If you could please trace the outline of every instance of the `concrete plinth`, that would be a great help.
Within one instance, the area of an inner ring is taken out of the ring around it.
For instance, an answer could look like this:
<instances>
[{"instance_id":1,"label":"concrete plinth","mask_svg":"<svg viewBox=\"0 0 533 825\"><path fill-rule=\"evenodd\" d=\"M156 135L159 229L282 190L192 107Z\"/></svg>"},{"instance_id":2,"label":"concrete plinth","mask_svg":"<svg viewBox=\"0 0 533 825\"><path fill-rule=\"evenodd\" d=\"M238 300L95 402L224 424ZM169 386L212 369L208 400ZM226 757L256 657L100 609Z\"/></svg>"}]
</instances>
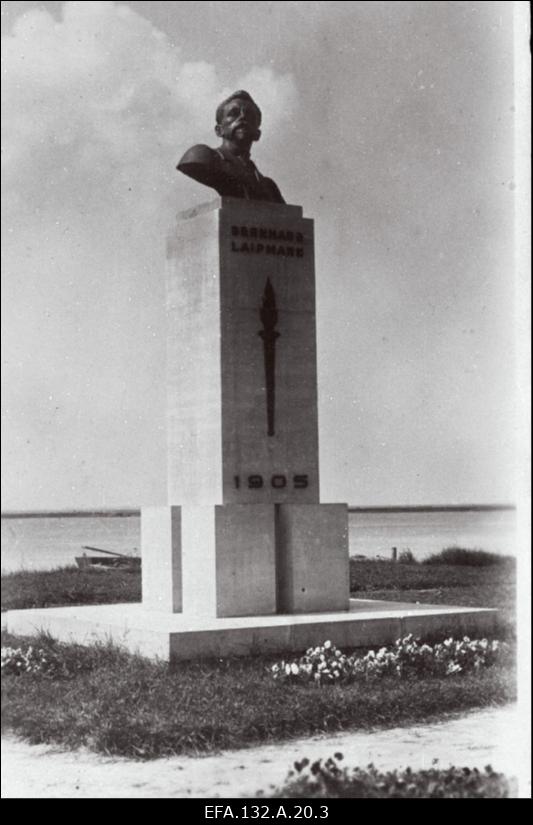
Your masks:
<instances>
[{"instance_id":1,"label":"concrete plinth","mask_svg":"<svg viewBox=\"0 0 533 825\"><path fill-rule=\"evenodd\" d=\"M201 616L214 618L228 616L276 614L275 507L271 504L256 505L176 506L142 508L143 581L143 601L147 609L164 612L183 613L188 617Z\"/></svg>"},{"instance_id":2,"label":"concrete plinth","mask_svg":"<svg viewBox=\"0 0 533 825\"><path fill-rule=\"evenodd\" d=\"M348 516L346 504L271 504L190 505L142 508L143 600L147 609L184 614L188 616L223 617L349 610Z\"/></svg>"},{"instance_id":3,"label":"concrete plinth","mask_svg":"<svg viewBox=\"0 0 533 825\"><path fill-rule=\"evenodd\" d=\"M213 507L183 507L183 560L184 594L183 613L188 616L222 617L250 615L254 613L265 615L276 613L274 521L274 506L267 504L252 505L221 505Z\"/></svg>"},{"instance_id":4,"label":"concrete plinth","mask_svg":"<svg viewBox=\"0 0 533 825\"><path fill-rule=\"evenodd\" d=\"M306 505L282 504L277 507L276 533L277 551L278 613L291 613L331 612L349 609L349 572L348 517L347 506L342 504L328 504Z\"/></svg>"},{"instance_id":5,"label":"concrete plinth","mask_svg":"<svg viewBox=\"0 0 533 825\"><path fill-rule=\"evenodd\" d=\"M141 546L150 551L150 563L142 564L142 590L144 606L149 610L159 610L165 612L181 612L183 603L182 594L182 572L181 507L158 506L143 508L141 522Z\"/></svg>"},{"instance_id":6,"label":"concrete plinth","mask_svg":"<svg viewBox=\"0 0 533 825\"><path fill-rule=\"evenodd\" d=\"M15 634L32 635L45 631L61 641L85 644L111 641L129 651L150 658L171 661L216 657L240 656L269 653L301 653L307 648L328 640L342 648L388 645L410 633L436 636L489 636L496 627L498 610L409 604L368 600L350 600L350 612L229 618L193 617L147 610L140 604L122 604L10 611L2 616L8 631Z\"/></svg>"}]
</instances>

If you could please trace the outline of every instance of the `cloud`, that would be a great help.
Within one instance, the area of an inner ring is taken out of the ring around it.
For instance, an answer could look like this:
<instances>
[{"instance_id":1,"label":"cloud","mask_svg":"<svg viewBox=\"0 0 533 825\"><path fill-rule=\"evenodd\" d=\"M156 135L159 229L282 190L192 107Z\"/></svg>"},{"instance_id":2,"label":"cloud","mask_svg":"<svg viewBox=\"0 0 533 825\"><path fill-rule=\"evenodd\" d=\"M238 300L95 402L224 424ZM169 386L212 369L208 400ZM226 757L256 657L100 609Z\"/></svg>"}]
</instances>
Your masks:
<instances>
[{"instance_id":1,"label":"cloud","mask_svg":"<svg viewBox=\"0 0 533 825\"><path fill-rule=\"evenodd\" d=\"M16 488L14 506L90 506L91 500L102 504L101 480L115 502L146 500L164 475L146 458L164 450L164 314L163 273L165 237L175 212L214 194L175 172L176 161L193 142L217 143L213 130L216 105L234 88L247 88L259 101L275 143L277 127L294 107L295 89L291 75L279 75L269 67L253 67L229 89L219 82L216 66L204 61L184 62L179 47L149 21L124 4L94 1L65 3L59 22L47 12L34 8L16 21L10 34L3 39L3 182L4 350L6 474ZM33 479L18 472L22 466L34 468ZM110 483L109 468L116 468L116 479Z\"/></svg>"},{"instance_id":2,"label":"cloud","mask_svg":"<svg viewBox=\"0 0 533 825\"><path fill-rule=\"evenodd\" d=\"M86 192L108 188L110 181L130 173L145 194L148 187L161 184L175 164L176 157L191 141L214 140L213 127L215 106L229 89L220 88L215 67L205 62L183 62L179 48L148 21L128 7L114 2L65 2L60 23L45 11L33 10L19 19L3 44L5 89L3 97L3 145L4 173L19 191L24 184L31 189L37 181L43 195L67 194L70 186L83 186ZM235 78L235 85L247 85L268 112L273 135L278 121L293 107L294 85L291 76L278 76L269 68L253 68L245 78Z\"/></svg>"}]
</instances>

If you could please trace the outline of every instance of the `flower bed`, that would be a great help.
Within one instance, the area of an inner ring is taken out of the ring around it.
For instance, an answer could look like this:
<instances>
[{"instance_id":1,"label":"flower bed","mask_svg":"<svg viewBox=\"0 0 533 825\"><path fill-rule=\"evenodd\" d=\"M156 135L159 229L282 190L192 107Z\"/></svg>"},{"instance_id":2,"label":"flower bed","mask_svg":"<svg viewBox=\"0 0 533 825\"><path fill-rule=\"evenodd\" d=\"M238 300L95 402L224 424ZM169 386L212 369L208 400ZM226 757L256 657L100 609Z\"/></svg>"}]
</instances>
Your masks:
<instances>
[{"instance_id":1,"label":"flower bed","mask_svg":"<svg viewBox=\"0 0 533 825\"><path fill-rule=\"evenodd\" d=\"M422 644L411 635L398 640L392 648L383 647L376 652L371 650L363 656L345 654L328 641L317 647L308 649L304 655L297 660L288 662L284 660L272 666L271 671L274 678L280 680L314 681L321 684L362 680L372 680L388 676L403 678L416 675L444 676L475 671L490 666L508 654L508 645L495 640L470 640L467 636L460 640L449 639L434 645Z\"/></svg>"},{"instance_id":2,"label":"flower bed","mask_svg":"<svg viewBox=\"0 0 533 825\"><path fill-rule=\"evenodd\" d=\"M31 645L25 649L21 648L5 647L1 647L1 668L2 674L9 675L20 675L24 673L37 673L51 675L56 674L59 668L61 670L61 664L58 656L53 654L50 650L45 652L42 648L35 648Z\"/></svg>"},{"instance_id":3,"label":"flower bed","mask_svg":"<svg viewBox=\"0 0 533 825\"><path fill-rule=\"evenodd\" d=\"M180 662L178 666L147 660L105 644L83 646L58 642L45 635L32 639L3 634L2 701L2 727L34 742L48 742L69 748L86 747L101 753L148 759L180 753L207 753L317 734L412 725L440 718L442 714L504 704L515 699L515 676L499 649L495 665L443 677L422 674L412 679L399 678L396 672L389 678L353 683L338 677L333 684L321 666L321 680L332 685L329 689L312 676L307 681L296 675L276 681L271 676L272 656ZM338 660L333 646L321 646Z\"/></svg>"}]
</instances>

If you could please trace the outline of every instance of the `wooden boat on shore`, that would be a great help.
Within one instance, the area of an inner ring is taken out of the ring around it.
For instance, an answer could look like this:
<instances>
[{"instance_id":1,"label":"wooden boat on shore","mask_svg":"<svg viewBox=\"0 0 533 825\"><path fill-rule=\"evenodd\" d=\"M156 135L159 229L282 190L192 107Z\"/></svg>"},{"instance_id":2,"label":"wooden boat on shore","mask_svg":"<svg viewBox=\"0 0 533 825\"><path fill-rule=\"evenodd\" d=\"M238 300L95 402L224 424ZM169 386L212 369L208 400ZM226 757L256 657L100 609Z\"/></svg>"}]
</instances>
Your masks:
<instances>
[{"instance_id":1,"label":"wooden boat on shore","mask_svg":"<svg viewBox=\"0 0 533 825\"><path fill-rule=\"evenodd\" d=\"M99 568L103 568L111 570L116 569L141 569L141 556L128 555L91 546L82 546L82 549L105 554L104 556L90 556L85 553L81 556L75 558L77 564L80 569Z\"/></svg>"}]
</instances>

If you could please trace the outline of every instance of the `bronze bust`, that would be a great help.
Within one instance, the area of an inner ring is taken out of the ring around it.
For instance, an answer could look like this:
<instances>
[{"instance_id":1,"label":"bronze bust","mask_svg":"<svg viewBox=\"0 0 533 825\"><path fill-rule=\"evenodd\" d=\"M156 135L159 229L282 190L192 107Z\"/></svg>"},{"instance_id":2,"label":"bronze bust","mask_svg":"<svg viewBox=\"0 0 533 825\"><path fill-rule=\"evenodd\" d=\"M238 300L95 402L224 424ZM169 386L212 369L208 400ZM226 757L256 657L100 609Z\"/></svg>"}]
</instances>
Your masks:
<instances>
[{"instance_id":1,"label":"bronze bust","mask_svg":"<svg viewBox=\"0 0 533 825\"><path fill-rule=\"evenodd\" d=\"M262 175L250 158L250 146L260 138L261 111L250 95L245 90L239 90L222 102L217 108L215 132L222 140L222 144L214 150L203 144L193 146L183 156L177 166L178 170L201 183L214 188L220 196L224 196L281 203L285 202L278 187L273 180Z\"/></svg>"}]
</instances>

